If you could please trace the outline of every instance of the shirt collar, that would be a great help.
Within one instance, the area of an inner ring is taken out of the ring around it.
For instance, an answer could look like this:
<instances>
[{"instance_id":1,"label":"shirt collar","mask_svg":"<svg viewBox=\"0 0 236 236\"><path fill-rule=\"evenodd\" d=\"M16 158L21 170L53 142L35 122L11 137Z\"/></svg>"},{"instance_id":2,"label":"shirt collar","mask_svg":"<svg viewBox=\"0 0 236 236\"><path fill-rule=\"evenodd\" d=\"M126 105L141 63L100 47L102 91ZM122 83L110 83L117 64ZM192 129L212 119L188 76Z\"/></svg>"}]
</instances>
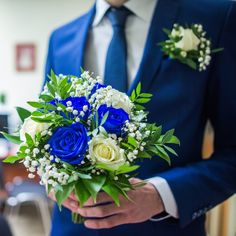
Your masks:
<instances>
[{"instance_id":1,"label":"shirt collar","mask_svg":"<svg viewBox=\"0 0 236 236\"><path fill-rule=\"evenodd\" d=\"M125 2L124 6L134 13L134 15L135 15L141 19L146 22L151 22L151 21L155 7L156 4L158 0L148 0L148 4L147 5L147 1L141 0L127 0L129 1ZM106 12L110 7L110 4L108 3L104 0L97 0L96 3L96 13L93 22L92 26L95 27L100 23L104 16Z\"/></svg>"}]
</instances>

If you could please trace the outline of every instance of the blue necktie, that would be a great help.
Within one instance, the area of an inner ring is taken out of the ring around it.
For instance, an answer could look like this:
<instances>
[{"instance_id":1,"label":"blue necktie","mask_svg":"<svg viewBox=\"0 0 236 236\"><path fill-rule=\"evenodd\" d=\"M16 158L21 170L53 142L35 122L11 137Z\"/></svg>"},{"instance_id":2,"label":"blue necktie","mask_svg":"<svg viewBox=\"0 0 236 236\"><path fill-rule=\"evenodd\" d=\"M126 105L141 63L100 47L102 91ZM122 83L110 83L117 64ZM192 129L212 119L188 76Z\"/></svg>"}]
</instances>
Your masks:
<instances>
[{"instance_id":1,"label":"blue necktie","mask_svg":"<svg viewBox=\"0 0 236 236\"><path fill-rule=\"evenodd\" d=\"M127 51L125 33L124 28L125 30L125 24L127 17L131 13L125 6L120 8L110 8L106 14L111 23L113 30L113 35L107 52L106 59L105 69L104 84L109 85L118 90L126 93L128 88L127 69Z\"/></svg>"}]
</instances>

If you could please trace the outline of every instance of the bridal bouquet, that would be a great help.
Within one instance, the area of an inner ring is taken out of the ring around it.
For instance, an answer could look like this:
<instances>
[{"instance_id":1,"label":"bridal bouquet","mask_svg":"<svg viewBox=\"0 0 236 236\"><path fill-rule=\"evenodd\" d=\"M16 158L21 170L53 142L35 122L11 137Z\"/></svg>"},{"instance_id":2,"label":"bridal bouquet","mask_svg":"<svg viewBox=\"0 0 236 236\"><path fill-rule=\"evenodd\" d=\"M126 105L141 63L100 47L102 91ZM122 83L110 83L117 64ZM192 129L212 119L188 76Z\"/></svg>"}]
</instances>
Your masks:
<instances>
[{"instance_id":1,"label":"bridal bouquet","mask_svg":"<svg viewBox=\"0 0 236 236\"><path fill-rule=\"evenodd\" d=\"M89 72L83 71L80 77L72 76L56 75L51 70L51 75L37 101L27 102L34 109L32 112L17 106L18 113L23 123L18 132L12 134L2 133L9 141L19 144L19 149L16 155L8 157L4 162L13 163L20 160L27 169L29 178L34 178L36 173L40 176L40 184L45 185L48 192L54 191L57 202L60 208L65 199L74 191L81 207L91 196L96 203L96 197L99 191L105 191L119 207L119 194L128 198L127 191L141 186L131 184L129 179L135 175L139 165L135 164L138 159L156 157L162 158L170 164L170 158L168 153L177 154L168 144L179 144L179 140L174 134L173 128L162 135L162 127L147 122L147 113L143 105L151 100L152 94L141 93L141 84L139 84L130 97L109 86L102 85L99 77L94 78ZM73 212L72 217L74 222L78 222L79 216Z\"/></svg>"}]
</instances>

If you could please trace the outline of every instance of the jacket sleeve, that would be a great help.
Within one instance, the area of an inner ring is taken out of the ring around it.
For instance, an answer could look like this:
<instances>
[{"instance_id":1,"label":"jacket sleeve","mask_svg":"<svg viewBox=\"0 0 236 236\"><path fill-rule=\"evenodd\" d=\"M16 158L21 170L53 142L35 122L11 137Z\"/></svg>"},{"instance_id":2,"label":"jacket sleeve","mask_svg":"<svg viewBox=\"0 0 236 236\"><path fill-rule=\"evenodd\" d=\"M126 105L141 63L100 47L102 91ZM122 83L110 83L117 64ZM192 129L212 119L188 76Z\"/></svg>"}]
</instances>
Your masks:
<instances>
[{"instance_id":1,"label":"jacket sleeve","mask_svg":"<svg viewBox=\"0 0 236 236\"><path fill-rule=\"evenodd\" d=\"M229 197L236 192L236 33L235 29L236 15L236 4L232 1L226 16L224 26L219 39L219 46L225 49L221 52L216 54L212 63L212 69L209 82L206 106L206 111L214 129L215 136L214 145L214 152L210 159L201 161L181 167L173 168L157 175L166 179L174 195L178 208L180 225L183 227L190 223L195 219L203 215L209 210Z\"/></svg>"}]
</instances>

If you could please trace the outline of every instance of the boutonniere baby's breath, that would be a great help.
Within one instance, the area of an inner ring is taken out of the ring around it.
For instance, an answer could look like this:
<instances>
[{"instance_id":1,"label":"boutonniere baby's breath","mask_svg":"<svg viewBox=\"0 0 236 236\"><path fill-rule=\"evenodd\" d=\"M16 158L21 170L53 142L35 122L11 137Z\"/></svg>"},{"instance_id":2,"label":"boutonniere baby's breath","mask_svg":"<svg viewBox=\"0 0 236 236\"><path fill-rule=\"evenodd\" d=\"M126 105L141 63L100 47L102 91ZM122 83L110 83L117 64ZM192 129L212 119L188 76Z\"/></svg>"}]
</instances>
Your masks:
<instances>
[{"instance_id":1,"label":"boutonniere baby's breath","mask_svg":"<svg viewBox=\"0 0 236 236\"><path fill-rule=\"evenodd\" d=\"M194 24L190 27L184 27L178 24L174 24L173 30L165 29L162 30L167 34L169 39L165 41L160 42L161 49L164 53L166 55L173 59L177 59L182 63L186 64L192 68L200 71L204 71L210 63L212 54L223 50L222 48L212 49L212 45L210 39L206 38L206 33L203 29L203 26L200 24Z\"/></svg>"}]
</instances>

